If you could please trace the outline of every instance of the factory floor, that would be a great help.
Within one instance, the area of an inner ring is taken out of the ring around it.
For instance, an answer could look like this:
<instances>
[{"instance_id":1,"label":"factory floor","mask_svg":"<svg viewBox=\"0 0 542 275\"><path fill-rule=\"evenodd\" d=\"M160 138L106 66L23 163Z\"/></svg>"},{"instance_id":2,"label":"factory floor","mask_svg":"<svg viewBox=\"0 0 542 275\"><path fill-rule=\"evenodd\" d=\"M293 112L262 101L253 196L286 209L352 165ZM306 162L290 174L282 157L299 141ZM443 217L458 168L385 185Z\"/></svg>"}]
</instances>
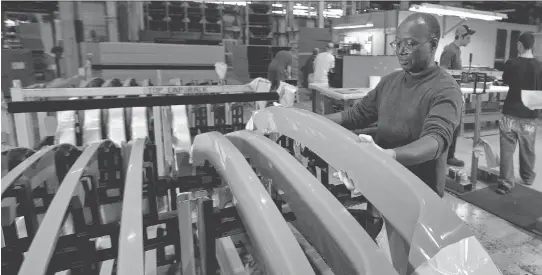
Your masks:
<instances>
[{"instance_id":1,"label":"factory floor","mask_svg":"<svg viewBox=\"0 0 542 275\"><path fill-rule=\"evenodd\" d=\"M451 194L447 193L443 199L469 227L477 238L490 254L494 262L501 270L504 275L542 275L542 238L524 230L480 208L470 204ZM465 170L470 173L473 132L467 128L463 136L458 139L456 150L456 157L465 161ZM499 147L498 127L483 127L481 135L498 153ZM300 101L296 107L311 110L312 104L306 90L301 89L299 97ZM542 159L535 164L535 171L540 171L538 176L531 188L542 192ZM542 156L542 120L538 128L536 146L536 156ZM516 151L514 162L517 177L519 178L518 165L518 151ZM479 164L484 165L486 161L482 156ZM482 188L485 184L477 184L477 188Z\"/></svg>"}]
</instances>

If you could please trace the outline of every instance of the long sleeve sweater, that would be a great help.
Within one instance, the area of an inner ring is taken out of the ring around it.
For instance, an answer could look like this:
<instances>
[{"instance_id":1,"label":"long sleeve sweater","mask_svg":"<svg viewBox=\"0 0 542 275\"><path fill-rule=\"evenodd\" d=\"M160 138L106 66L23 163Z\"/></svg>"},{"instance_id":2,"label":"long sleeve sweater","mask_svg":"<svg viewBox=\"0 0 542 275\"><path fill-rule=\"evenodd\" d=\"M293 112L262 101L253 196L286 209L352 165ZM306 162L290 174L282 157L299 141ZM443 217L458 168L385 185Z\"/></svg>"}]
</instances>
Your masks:
<instances>
[{"instance_id":1,"label":"long sleeve sweater","mask_svg":"<svg viewBox=\"0 0 542 275\"><path fill-rule=\"evenodd\" d=\"M452 141L454 129L459 126L462 102L462 95L459 86L452 76L439 67L435 66L417 75L412 75L404 71L394 72L384 77L374 90L348 110L343 112L341 125L350 129L362 129L377 121L378 126L375 141L379 146L385 149L394 149L408 145L426 136L432 137L439 143L432 159L417 161L416 165L405 166L423 181L440 196L444 195L445 179L447 166L446 161L447 150Z\"/></svg>"}]
</instances>

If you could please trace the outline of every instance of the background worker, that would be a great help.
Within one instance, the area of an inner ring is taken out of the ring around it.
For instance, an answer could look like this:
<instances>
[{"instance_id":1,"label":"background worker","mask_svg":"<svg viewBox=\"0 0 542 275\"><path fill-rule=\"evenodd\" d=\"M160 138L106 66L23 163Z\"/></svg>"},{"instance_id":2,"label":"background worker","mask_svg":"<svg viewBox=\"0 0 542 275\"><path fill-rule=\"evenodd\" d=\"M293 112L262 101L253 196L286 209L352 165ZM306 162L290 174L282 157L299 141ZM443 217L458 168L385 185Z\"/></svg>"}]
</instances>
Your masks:
<instances>
[{"instance_id":1,"label":"background worker","mask_svg":"<svg viewBox=\"0 0 542 275\"><path fill-rule=\"evenodd\" d=\"M268 71L267 78L271 83L271 89L272 91L278 88L280 82L285 80L289 78L290 71L293 58L291 51L282 50L277 53L273 59L268 67Z\"/></svg>"},{"instance_id":2,"label":"background worker","mask_svg":"<svg viewBox=\"0 0 542 275\"><path fill-rule=\"evenodd\" d=\"M535 38L531 32L525 32L520 35L517 43L518 57L509 59L505 64L503 74L503 82L510 87L503 106L503 116L499 122L500 138L500 169L499 184L497 192L503 194L508 192L515 186L513 158L517 142L519 145L519 163L521 183L527 185L532 185L534 181L536 174L534 170L535 158L535 144L537 127L535 119L539 116L539 111L532 110L526 107L523 102L521 96L522 90L542 90L542 63L534 58L532 49L535 42Z\"/></svg>"},{"instance_id":3,"label":"background worker","mask_svg":"<svg viewBox=\"0 0 542 275\"><path fill-rule=\"evenodd\" d=\"M416 175L441 197L444 195L447 151L452 141L454 131L459 125L461 113L462 97L459 85L451 75L435 64L434 58L440 37L440 26L436 18L428 14L416 13L407 17L398 27L396 40L390 44L394 50L403 70L394 72L382 78L379 84L349 110L325 116L349 129L362 129L377 121L376 145Z\"/></svg>"},{"instance_id":4,"label":"background worker","mask_svg":"<svg viewBox=\"0 0 542 275\"><path fill-rule=\"evenodd\" d=\"M325 51L320 53L315 57L314 64L314 71L312 81L314 83L318 83L324 85L329 85L328 75L330 71L331 73L335 66L335 58L333 54L334 44L329 42L326 46Z\"/></svg>"},{"instance_id":5,"label":"background worker","mask_svg":"<svg viewBox=\"0 0 542 275\"><path fill-rule=\"evenodd\" d=\"M303 82L302 87L304 88L308 88L309 86L309 75L313 73L314 71L314 62L316 57L319 53L319 49L318 48L314 48L312 52L312 54L301 69L301 72L303 76Z\"/></svg>"},{"instance_id":6,"label":"background worker","mask_svg":"<svg viewBox=\"0 0 542 275\"><path fill-rule=\"evenodd\" d=\"M440 66L446 69L453 70L462 70L461 47L465 47L470 43L471 37L476 31L473 30L466 25L463 25L456 29L455 36L455 40L451 43L444 47L443 51L440 57ZM459 126L454 132L453 139L448 152L448 157L447 161L448 165L463 167L464 165L464 161L460 160L455 157L456 145L460 130Z\"/></svg>"}]
</instances>

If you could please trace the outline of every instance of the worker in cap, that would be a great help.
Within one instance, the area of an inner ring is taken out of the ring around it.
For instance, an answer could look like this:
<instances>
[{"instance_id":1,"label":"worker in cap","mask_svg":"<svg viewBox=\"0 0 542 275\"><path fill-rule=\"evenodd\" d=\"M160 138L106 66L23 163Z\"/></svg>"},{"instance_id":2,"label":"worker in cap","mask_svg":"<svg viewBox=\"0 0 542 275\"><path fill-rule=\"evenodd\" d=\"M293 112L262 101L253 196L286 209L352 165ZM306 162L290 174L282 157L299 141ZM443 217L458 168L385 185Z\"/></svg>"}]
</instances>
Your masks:
<instances>
[{"instance_id":1,"label":"worker in cap","mask_svg":"<svg viewBox=\"0 0 542 275\"><path fill-rule=\"evenodd\" d=\"M455 34L455 38L453 42L448 45L444 47L443 51L440 57L440 66L445 69L452 70L462 70L461 47L465 47L470 43L471 37L476 32L467 25L462 25L456 29ZM454 136L452 142L448 151L448 159L447 161L448 165L463 167L464 165L464 161L457 159L455 155L457 139L459 135L460 127L459 127L454 131Z\"/></svg>"}]
</instances>

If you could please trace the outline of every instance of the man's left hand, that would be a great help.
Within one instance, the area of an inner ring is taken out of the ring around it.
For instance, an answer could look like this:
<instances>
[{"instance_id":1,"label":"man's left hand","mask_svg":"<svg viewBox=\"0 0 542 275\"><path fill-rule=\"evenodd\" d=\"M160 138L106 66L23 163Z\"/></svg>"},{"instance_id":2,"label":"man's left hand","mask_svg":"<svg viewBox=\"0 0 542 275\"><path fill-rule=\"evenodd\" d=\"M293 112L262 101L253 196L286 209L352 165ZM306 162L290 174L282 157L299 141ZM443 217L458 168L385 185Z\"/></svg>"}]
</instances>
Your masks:
<instances>
[{"instance_id":1,"label":"man's left hand","mask_svg":"<svg viewBox=\"0 0 542 275\"><path fill-rule=\"evenodd\" d=\"M371 135L361 134L358 136L360 141L363 143L369 143L376 147L379 150L389 155L393 158L395 159L396 157L395 151L392 149L384 149L377 145L374 141Z\"/></svg>"}]
</instances>

